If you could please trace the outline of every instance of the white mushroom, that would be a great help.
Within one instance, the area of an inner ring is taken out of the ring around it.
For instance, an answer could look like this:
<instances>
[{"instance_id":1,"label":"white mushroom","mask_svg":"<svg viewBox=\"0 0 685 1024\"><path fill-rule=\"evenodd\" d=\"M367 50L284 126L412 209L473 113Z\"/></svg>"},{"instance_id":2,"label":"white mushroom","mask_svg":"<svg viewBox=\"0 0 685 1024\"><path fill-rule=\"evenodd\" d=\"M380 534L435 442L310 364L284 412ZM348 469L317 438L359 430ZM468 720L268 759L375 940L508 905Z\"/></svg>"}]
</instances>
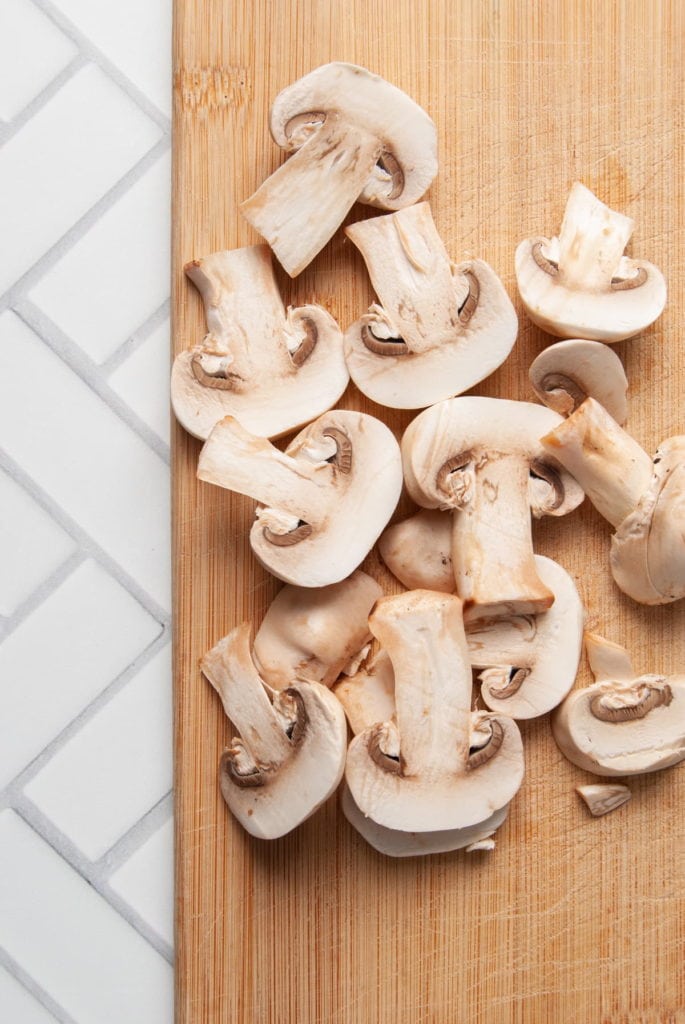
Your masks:
<instances>
[{"instance_id":1,"label":"white mushroom","mask_svg":"<svg viewBox=\"0 0 685 1024\"><path fill-rule=\"evenodd\" d=\"M317 68L280 92L271 109L270 128L275 142L293 156L278 168L240 208L246 218L269 243L285 269L293 278L303 270L330 239L356 200L393 211L415 203L425 193L437 171L437 132L429 116L401 90L361 67L337 61Z\"/></svg>"},{"instance_id":2,"label":"white mushroom","mask_svg":"<svg viewBox=\"0 0 685 1024\"><path fill-rule=\"evenodd\" d=\"M441 510L421 509L418 513L385 529L378 540L378 550L383 561L397 579L408 589L426 589L452 594L457 587L452 562L451 549L452 517Z\"/></svg>"},{"instance_id":3,"label":"white mushroom","mask_svg":"<svg viewBox=\"0 0 685 1024\"><path fill-rule=\"evenodd\" d=\"M281 590L271 604L255 637L253 651L255 662L262 677L269 686L281 690L295 680L321 683L330 688L353 658L357 657L371 638L368 626L368 616L376 600L383 595L382 588L369 576L358 569L347 580L322 588L305 588L287 585Z\"/></svg>"},{"instance_id":4,"label":"white mushroom","mask_svg":"<svg viewBox=\"0 0 685 1024\"><path fill-rule=\"evenodd\" d=\"M226 713L239 733L220 761L220 781L222 794L232 813L249 833L262 839L274 839L286 834L312 814L337 788L343 773L347 736L345 717L340 705L327 688L316 683L294 683L280 692L271 691L258 675L250 654L250 625L246 622L232 631L201 659L200 668L221 698Z\"/></svg>"},{"instance_id":5,"label":"white mushroom","mask_svg":"<svg viewBox=\"0 0 685 1024\"><path fill-rule=\"evenodd\" d=\"M394 673L390 659L386 651L380 650L353 674L346 678L341 678L333 687L333 692L342 705L351 729L357 735L375 724L390 720L395 713Z\"/></svg>"},{"instance_id":6,"label":"white mushroom","mask_svg":"<svg viewBox=\"0 0 685 1024\"><path fill-rule=\"evenodd\" d=\"M665 604L685 597L685 436L672 437L661 444L653 459L590 397L570 417L541 439L542 446L573 474L597 509L616 529L611 544L610 564L613 577L622 591L638 602L646 604Z\"/></svg>"},{"instance_id":7,"label":"white mushroom","mask_svg":"<svg viewBox=\"0 0 685 1024\"><path fill-rule=\"evenodd\" d=\"M478 850L490 850L494 848L493 835L507 817L509 805L499 809L482 822L461 828L419 832L409 832L390 829L378 824L360 811L349 790L345 784L342 788L341 804L344 815L350 823L373 848L384 855L396 857L409 857L450 852L461 849L471 852Z\"/></svg>"},{"instance_id":8,"label":"white mushroom","mask_svg":"<svg viewBox=\"0 0 685 1024\"><path fill-rule=\"evenodd\" d=\"M202 295L209 332L201 343L179 354L174 361L171 379L171 400L177 418L188 432L205 440L216 423L227 415L235 415L244 427L257 435L274 438L307 423L335 404L346 388L349 377L344 361L341 332L333 317L320 306L310 305L285 309L274 276L270 251L265 244L213 254L185 265L185 271Z\"/></svg>"},{"instance_id":9,"label":"white mushroom","mask_svg":"<svg viewBox=\"0 0 685 1024\"><path fill-rule=\"evenodd\" d=\"M566 338L582 338L611 343L631 337L650 325L662 312L666 299L666 286L661 272L649 262L624 257L624 250L633 232L634 222L628 217L612 211L581 183L575 182L569 195L559 236L551 239L537 237L523 241L517 248L515 262L518 287L528 315L535 324L552 334Z\"/></svg>"},{"instance_id":10,"label":"white mushroom","mask_svg":"<svg viewBox=\"0 0 685 1024\"><path fill-rule=\"evenodd\" d=\"M576 791L585 803L590 813L594 817L602 816L615 810L630 800L632 795L628 787L621 784L589 784L576 787Z\"/></svg>"},{"instance_id":11,"label":"white mushroom","mask_svg":"<svg viewBox=\"0 0 685 1024\"><path fill-rule=\"evenodd\" d=\"M352 224L344 230L363 255L380 305L375 305L345 332L345 356L351 377L360 390L372 400L393 408L421 408L467 390L493 372L508 357L517 335L517 316L504 288L494 271L482 260L472 260L453 266L435 226L428 202L424 202L394 213Z\"/></svg>"},{"instance_id":12,"label":"white mushroom","mask_svg":"<svg viewBox=\"0 0 685 1024\"><path fill-rule=\"evenodd\" d=\"M458 595L463 599L470 618L535 613L548 609L554 597L537 574L532 544L531 515L563 515L578 506L584 495L574 480L546 455L538 440L542 431L562 422L557 413L535 404L479 397L460 397L440 403L419 414L407 428L401 444L405 479L411 497L424 508L453 509L452 558Z\"/></svg>"},{"instance_id":13,"label":"white mushroom","mask_svg":"<svg viewBox=\"0 0 685 1024\"><path fill-rule=\"evenodd\" d=\"M612 349L599 342L575 339L558 342L548 347L539 354L530 366L529 375L532 387L539 399L547 406L563 416L569 416L588 397L592 397L602 405L619 424L624 424L628 414L627 405L628 382L621 361Z\"/></svg>"},{"instance_id":14,"label":"white mushroom","mask_svg":"<svg viewBox=\"0 0 685 1024\"><path fill-rule=\"evenodd\" d=\"M672 766L685 759L685 675L664 676L652 674L636 676L626 650L592 635L588 640L587 649L591 667L597 681L592 686L571 692L552 717L552 728L555 740L564 755L577 766L601 776L627 776L660 770Z\"/></svg>"},{"instance_id":15,"label":"white mushroom","mask_svg":"<svg viewBox=\"0 0 685 1024\"><path fill-rule=\"evenodd\" d=\"M359 810L383 827L406 832L429 832L461 828L481 822L510 802L523 779L523 752L520 734L513 720L495 714L471 711L472 677L462 618L462 602L456 597L421 590L379 600L369 620L371 630L392 661L395 678L396 717L365 730L350 742L344 776Z\"/></svg>"},{"instance_id":16,"label":"white mushroom","mask_svg":"<svg viewBox=\"0 0 685 1024\"><path fill-rule=\"evenodd\" d=\"M265 567L280 579L299 586L322 587L343 580L362 562L391 516L401 493L402 471L399 447L391 431L373 416L356 412L335 410L325 414L296 436L283 454L268 441L246 432L234 418L228 416L214 428L199 456L198 478L251 497L260 503L250 535L252 550Z\"/></svg>"}]
</instances>

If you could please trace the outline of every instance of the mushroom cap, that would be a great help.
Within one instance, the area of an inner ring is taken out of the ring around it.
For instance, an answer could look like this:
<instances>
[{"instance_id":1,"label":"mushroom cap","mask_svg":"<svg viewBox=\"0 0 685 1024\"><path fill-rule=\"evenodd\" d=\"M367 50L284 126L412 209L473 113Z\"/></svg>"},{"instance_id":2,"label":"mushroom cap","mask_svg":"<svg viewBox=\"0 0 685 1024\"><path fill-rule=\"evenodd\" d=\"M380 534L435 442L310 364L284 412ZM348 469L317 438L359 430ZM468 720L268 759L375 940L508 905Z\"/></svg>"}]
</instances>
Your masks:
<instances>
[{"instance_id":1,"label":"mushroom cap","mask_svg":"<svg viewBox=\"0 0 685 1024\"><path fill-rule=\"evenodd\" d=\"M295 681L318 682L330 687L353 657L358 654L371 637L368 625L368 616L375 602L383 593L377 582L358 569L344 581L322 588L305 588L288 585L282 588L271 604L254 639L253 655L261 677L274 689L283 689Z\"/></svg>"},{"instance_id":2,"label":"mushroom cap","mask_svg":"<svg viewBox=\"0 0 685 1024\"><path fill-rule=\"evenodd\" d=\"M463 309L470 298L475 302L475 309L464 323L456 321L451 338L439 340L432 348L412 351L410 342L402 355L388 355L370 350L362 339L367 320L364 316L344 332L345 357L351 378L360 390L372 400L392 408L411 409L422 408L464 392L484 379L502 364L511 351L517 336L518 321L514 308L501 282L491 267L482 260L468 260L453 267L453 286L456 291L461 277L467 281L466 298L460 304Z\"/></svg>"},{"instance_id":3,"label":"mushroom cap","mask_svg":"<svg viewBox=\"0 0 685 1024\"><path fill-rule=\"evenodd\" d=\"M660 770L676 764L685 758L685 676L642 675L631 682L600 681L588 687L571 692L552 717L552 729L555 740L565 756L577 766L598 775L612 777L640 774ZM646 706L647 712L638 717Z\"/></svg>"},{"instance_id":4,"label":"mushroom cap","mask_svg":"<svg viewBox=\"0 0 685 1024\"><path fill-rule=\"evenodd\" d=\"M500 808L483 821L460 829L449 829L430 832L404 832L387 828L378 824L360 811L347 785L343 785L341 793L341 805L344 815L350 823L373 848L384 855L396 857L409 857L450 852L467 847L474 843L490 838L504 821L508 815L509 805Z\"/></svg>"},{"instance_id":5,"label":"mushroom cap","mask_svg":"<svg viewBox=\"0 0 685 1024\"><path fill-rule=\"evenodd\" d=\"M539 438L563 421L553 411L535 404L501 399L466 396L441 402L420 413L409 425L402 439L402 453L405 481L410 495L418 504L428 508L454 507L454 499L440 486L440 472L450 460L464 459L460 468L472 462L486 461L492 454L519 454L531 464L530 502L534 515L564 515L578 506L584 498L584 493L574 479L540 445ZM539 476L545 466L551 469L549 482Z\"/></svg>"},{"instance_id":6,"label":"mushroom cap","mask_svg":"<svg viewBox=\"0 0 685 1024\"><path fill-rule=\"evenodd\" d=\"M571 339L555 343L542 350L530 366L529 375L532 387L541 402L563 416L569 415L588 397L592 397L602 405L619 424L625 423L628 414L627 405L628 382L621 361L613 350L599 342L577 339Z\"/></svg>"},{"instance_id":7,"label":"mushroom cap","mask_svg":"<svg viewBox=\"0 0 685 1024\"><path fill-rule=\"evenodd\" d=\"M269 129L276 144L290 152L297 150L308 138L308 134L293 131L293 119L297 127L301 122L302 114L333 115L378 137L381 147L381 158L387 154L399 165L403 180L401 191L393 197L390 189L379 187L377 182L370 181L359 198L361 202L387 209L398 209L415 203L426 192L437 172L437 131L434 123L425 111L400 89L362 67L343 62L332 62L315 69L281 91L272 104Z\"/></svg>"},{"instance_id":8,"label":"mushroom cap","mask_svg":"<svg viewBox=\"0 0 685 1024\"><path fill-rule=\"evenodd\" d=\"M452 594L456 587L451 555L451 516L437 509L421 509L418 513L385 529L378 541L379 553L384 563L393 574L408 590L425 589Z\"/></svg>"},{"instance_id":9,"label":"mushroom cap","mask_svg":"<svg viewBox=\"0 0 685 1024\"><path fill-rule=\"evenodd\" d=\"M610 560L613 577L623 592L638 602L651 605L669 603L685 596L685 435L667 439L658 449L654 459L655 468L651 483L635 509L618 527L612 538Z\"/></svg>"}]
</instances>

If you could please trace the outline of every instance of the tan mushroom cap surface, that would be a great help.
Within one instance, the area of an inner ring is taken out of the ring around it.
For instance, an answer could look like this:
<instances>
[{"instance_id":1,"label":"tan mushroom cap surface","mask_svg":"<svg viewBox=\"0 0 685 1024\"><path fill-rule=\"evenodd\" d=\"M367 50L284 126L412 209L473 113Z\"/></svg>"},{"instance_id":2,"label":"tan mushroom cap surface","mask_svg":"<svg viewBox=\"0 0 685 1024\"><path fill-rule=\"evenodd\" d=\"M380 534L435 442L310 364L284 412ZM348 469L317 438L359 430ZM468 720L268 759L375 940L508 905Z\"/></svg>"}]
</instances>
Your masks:
<instances>
[{"instance_id":1,"label":"tan mushroom cap surface","mask_svg":"<svg viewBox=\"0 0 685 1024\"><path fill-rule=\"evenodd\" d=\"M641 259L630 259L622 255L635 226L630 218L611 210L581 183L575 182L569 195L559 236L551 239L538 236L522 241L516 249L515 265L518 288L527 313L531 320L545 331L563 338L584 338L601 342L612 343L631 337L648 327L662 313L666 300L666 285L662 274L653 264Z\"/></svg>"},{"instance_id":2,"label":"tan mushroom cap surface","mask_svg":"<svg viewBox=\"0 0 685 1024\"><path fill-rule=\"evenodd\" d=\"M423 202L383 217L372 218L346 227L345 232L363 254L379 302L345 332L345 358L353 381L370 399L392 408L422 408L465 391L492 373L508 356L515 342L518 326L517 316L504 288L494 271L483 260L472 260L453 266L435 227L428 202Z\"/></svg>"},{"instance_id":3,"label":"tan mushroom cap surface","mask_svg":"<svg viewBox=\"0 0 685 1024\"><path fill-rule=\"evenodd\" d=\"M206 440L215 424L227 415L236 416L245 428L260 436L276 438L309 422L336 403L350 380L344 361L341 331L332 316L320 306L308 305L286 310L279 295L268 246L259 245L211 254L186 265L186 274L195 283L203 298L208 329L205 339L177 356L172 367L171 396L174 413L183 427L195 436Z\"/></svg>"},{"instance_id":4,"label":"tan mushroom cap surface","mask_svg":"<svg viewBox=\"0 0 685 1024\"><path fill-rule=\"evenodd\" d=\"M542 350L530 366L529 375L532 387L541 402L561 415L566 416L574 411L590 396L600 403L619 424L625 423L628 413L627 402L628 382L621 361L613 350L600 342L577 339L572 339L555 343Z\"/></svg>"}]
</instances>

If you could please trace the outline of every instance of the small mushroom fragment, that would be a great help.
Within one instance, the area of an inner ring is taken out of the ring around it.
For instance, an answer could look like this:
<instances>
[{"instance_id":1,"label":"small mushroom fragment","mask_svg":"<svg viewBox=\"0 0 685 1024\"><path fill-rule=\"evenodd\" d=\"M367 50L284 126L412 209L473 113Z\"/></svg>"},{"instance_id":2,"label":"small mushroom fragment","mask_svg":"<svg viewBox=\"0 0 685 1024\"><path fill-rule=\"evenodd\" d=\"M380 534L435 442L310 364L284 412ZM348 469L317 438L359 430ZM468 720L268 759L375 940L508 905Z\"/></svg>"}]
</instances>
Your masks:
<instances>
[{"instance_id":1,"label":"small mushroom fragment","mask_svg":"<svg viewBox=\"0 0 685 1024\"><path fill-rule=\"evenodd\" d=\"M437 173L437 131L428 114L402 91L366 69L348 63L334 62L317 68L279 93L271 109L270 128L274 142L291 155L241 207L242 213L271 246L285 270L294 278L304 269L331 238L356 200L391 211L411 205L421 198Z\"/></svg>"},{"instance_id":2,"label":"small mushroom fragment","mask_svg":"<svg viewBox=\"0 0 685 1024\"><path fill-rule=\"evenodd\" d=\"M598 342L575 339L555 343L542 351L531 364L529 375L532 387L539 399L547 406L563 416L568 416L578 408L586 398L592 397L602 405L619 424L625 423L628 414L627 403L628 382L621 361L612 349Z\"/></svg>"},{"instance_id":3,"label":"small mushroom fragment","mask_svg":"<svg viewBox=\"0 0 685 1024\"><path fill-rule=\"evenodd\" d=\"M378 550L383 561L397 579L408 589L426 589L452 594L457 587L452 563L451 548L452 523L449 515L437 509L421 509L418 513L385 529L378 541Z\"/></svg>"},{"instance_id":4,"label":"small mushroom fragment","mask_svg":"<svg viewBox=\"0 0 685 1024\"><path fill-rule=\"evenodd\" d=\"M660 770L672 766L685 759L685 675L665 676L652 674L636 676L626 650L595 635L585 638L591 668L597 681L591 686L571 692L552 717L553 736L562 753L577 766L601 776L627 776Z\"/></svg>"},{"instance_id":5,"label":"small mushroom fragment","mask_svg":"<svg viewBox=\"0 0 685 1024\"><path fill-rule=\"evenodd\" d=\"M417 590L396 597L381 598L369 619L371 631L391 658L395 679L396 717L368 728L353 739L348 750L345 776L353 798L361 812L383 827L404 832L434 832L479 824L510 802L523 779L523 752L520 734L514 721L504 716L471 711L472 676L463 626L462 602L455 596Z\"/></svg>"},{"instance_id":6,"label":"small mushroom fragment","mask_svg":"<svg viewBox=\"0 0 685 1024\"><path fill-rule=\"evenodd\" d=\"M220 760L220 781L222 794L232 813L249 833L259 838L272 839L285 835L307 818L335 791L343 775L347 735L344 714L339 704L327 688L317 683L294 682L279 692L271 691L259 676L249 651L250 625L246 623L233 630L201 659L200 669L221 697L225 711L239 733Z\"/></svg>"},{"instance_id":7,"label":"small mushroom fragment","mask_svg":"<svg viewBox=\"0 0 685 1024\"><path fill-rule=\"evenodd\" d=\"M347 678L340 679L333 687L333 691L343 707L351 729L357 735L375 724L390 720L395 713L394 674L391 661L386 651L380 650L365 665Z\"/></svg>"},{"instance_id":8,"label":"small mushroom fragment","mask_svg":"<svg viewBox=\"0 0 685 1024\"><path fill-rule=\"evenodd\" d=\"M199 456L198 478L251 497L260 503L249 537L254 554L271 573L286 582L307 587L323 587L346 578L365 558L395 509L403 485L400 449L391 431L381 422L368 414L333 409L307 427L281 452L265 439L250 434L232 417L227 417L214 427Z\"/></svg>"},{"instance_id":9,"label":"small mushroom fragment","mask_svg":"<svg viewBox=\"0 0 685 1024\"><path fill-rule=\"evenodd\" d=\"M463 599L469 620L517 614L534 614L548 609L555 596L542 582L536 568L532 544L531 514L562 516L579 505L584 496L579 486L539 444L540 431L562 422L557 413L535 404L480 397L461 397L441 402L419 414L408 427L401 442L405 480L411 497L424 508L453 509L451 554L458 594Z\"/></svg>"},{"instance_id":10,"label":"small mushroom fragment","mask_svg":"<svg viewBox=\"0 0 685 1024\"><path fill-rule=\"evenodd\" d=\"M306 588L286 585L273 600L255 637L253 651L256 666L265 682L278 691L288 686L294 679L332 686L353 658L357 657L371 638L368 626L368 616L376 600L383 595L382 588L369 576L358 569L347 580L322 588Z\"/></svg>"},{"instance_id":11,"label":"small mushroom fragment","mask_svg":"<svg viewBox=\"0 0 685 1024\"><path fill-rule=\"evenodd\" d=\"M607 814L621 806L630 800L632 796L631 792L627 786L619 784L590 784L576 787L576 791L585 803L592 816L597 817Z\"/></svg>"},{"instance_id":12,"label":"small mushroom fragment","mask_svg":"<svg viewBox=\"0 0 685 1024\"><path fill-rule=\"evenodd\" d=\"M582 338L611 343L632 337L651 324L662 313L666 299L666 285L661 273L652 263L623 256L635 224L630 218L611 210L581 183L575 182L569 195L559 236L551 239L537 237L525 240L517 248L515 260L517 282L521 297L530 319L545 331L563 338Z\"/></svg>"},{"instance_id":13,"label":"small mushroom fragment","mask_svg":"<svg viewBox=\"0 0 685 1024\"><path fill-rule=\"evenodd\" d=\"M349 377L344 361L341 332L333 317L321 307L312 304L285 311L274 275L270 251L265 244L212 254L187 264L184 271L202 294L209 333L201 343L175 357L171 379L171 400L177 418L192 435L206 440L215 424L227 415L235 415L245 428L258 435L273 438L304 425L335 404L347 386Z\"/></svg>"},{"instance_id":14,"label":"small mushroom fragment","mask_svg":"<svg viewBox=\"0 0 685 1024\"><path fill-rule=\"evenodd\" d=\"M617 529L611 542L610 564L614 580L622 591L638 602L651 605L668 603L685 597L685 436L672 437L661 444L653 460L644 451L594 399L588 398L573 414L541 439L542 446L573 474L599 512Z\"/></svg>"},{"instance_id":15,"label":"small mushroom fragment","mask_svg":"<svg viewBox=\"0 0 685 1024\"><path fill-rule=\"evenodd\" d=\"M492 836L507 817L509 805L499 809L482 822L461 828L419 832L407 832L386 828L363 814L356 804L346 784L342 788L341 804L344 815L350 823L371 846L381 854L396 857L408 857L444 853L464 849L468 852L479 850L492 850L495 844Z\"/></svg>"},{"instance_id":16,"label":"small mushroom fragment","mask_svg":"<svg viewBox=\"0 0 685 1024\"><path fill-rule=\"evenodd\" d=\"M435 226L429 204L424 202L391 214L352 224L344 230L363 255L380 304L376 304L345 332L345 356L351 377L359 389L372 400L393 408L422 408L465 391L492 373L508 357L516 338L518 323L512 303L494 271L482 260L472 260L453 266Z\"/></svg>"}]
</instances>

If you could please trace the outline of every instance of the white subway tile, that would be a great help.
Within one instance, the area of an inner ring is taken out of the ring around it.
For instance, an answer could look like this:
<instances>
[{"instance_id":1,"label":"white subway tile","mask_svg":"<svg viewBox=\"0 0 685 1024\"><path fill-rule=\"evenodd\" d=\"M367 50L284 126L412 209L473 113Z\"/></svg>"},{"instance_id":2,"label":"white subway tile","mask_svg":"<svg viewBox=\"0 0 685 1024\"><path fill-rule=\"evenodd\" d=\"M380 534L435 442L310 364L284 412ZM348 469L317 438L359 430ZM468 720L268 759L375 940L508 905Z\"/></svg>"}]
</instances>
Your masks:
<instances>
[{"instance_id":1,"label":"white subway tile","mask_svg":"<svg viewBox=\"0 0 685 1024\"><path fill-rule=\"evenodd\" d=\"M2 528L0 532L0 614L8 616L75 550L75 543L30 496L23 488L4 472L0 470L0 507L2 518Z\"/></svg>"},{"instance_id":2,"label":"white subway tile","mask_svg":"<svg viewBox=\"0 0 685 1024\"><path fill-rule=\"evenodd\" d=\"M42 988L80 1024L172 1024L172 968L113 908L11 809L0 815L0 944Z\"/></svg>"},{"instance_id":3,"label":"white subway tile","mask_svg":"<svg viewBox=\"0 0 685 1024\"><path fill-rule=\"evenodd\" d=\"M170 156L167 152L151 167L37 283L28 296L73 340L96 362L104 362L162 303L169 295L170 257Z\"/></svg>"},{"instance_id":4,"label":"white subway tile","mask_svg":"<svg viewBox=\"0 0 685 1024\"><path fill-rule=\"evenodd\" d=\"M168 318L110 375L109 384L148 425L168 444L170 429L170 400L169 391L170 369L170 323Z\"/></svg>"},{"instance_id":5,"label":"white subway tile","mask_svg":"<svg viewBox=\"0 0 685 1024\"><path fill-rule=\"evenodd\" d=\"M171 651L167 645L60 749L25 788L25 794L46 815L93 861L100 857L172 788L172 769Z\"/></svg>"},{"instance_id":6,"label":"white subway tile","mask_svg":"<svg viewBox=\"0 0 685 1024\"><path fill-rule=\"evenodd\" d=\"M56 1018L39 1003L35 997L31 994L10 974L4 968L0 967L0 1010L2 1014L0 1019L8 1024L56 1024Z\"/></svg>"},{"instance_id":7,"label":"white subway tile","mask_svg":"<svg viewBox=\"0 0 685 1024\"><path fill-rule=\"evenodd\" d=\"M0 223L2 227L2 246L0 250L0 293L8 288L153 146L161 134L160 129L95 65L87 65L65 84L0 150ZM79 301L79 281L69 282L72 301Z\"/></svg>"},{"instance_id":8,"label":"white subway tile","mask_svg":"<svg viewBox=\"0 0 685 1024\"><path fill-rule=\"evenodd\" d=\"M170 115L171 103L171 3L167 0L117 0L116 4L108 0L57 0L57 4L76 26L152 100L164 114Z\"/></svg>"},{"instance_id":9,"label":"white subway tile","mask_svg":"<svg viewBox=\"0 0 685 1024\"><path fill-rule=\"evenodd\" d=\"M166 609L170 604L169 519L169 468L135 433L12 312L0 316L0 434L4 448L67 513Z\"/></svg>"},{"instance_id":10,"label":"white subway tile","mask_svg":"<svg viewBox=\"0 0 685 1024\"><path fill-rule=\"evenodd\" d=\"M70 63L77 53L76 46L29 0L3 0L0 4L0 119L10 121L51 82L54 77Z\"/></svg>"},{"instance_id":11,"label":"white subway tile","mask_svg":"<svg viewBox=\"0 0 685 1024\"><path fill-rule=\"evenodd\" d=\"M159 634L161 627L131 596L96 563L90 560L84 563L11 633L0 647L0 722L4 723L0 755L0 789L13 778Z\"/></svg>"},{"instance_id":12,"label":"white subway tile","mask_svg":"<svg viewBox=\"0 0 685 1024\"><path fill-rule=\"evenodd\" d=\"M173 947L174 937L174 838L173 819L169 819L110 877L110 886L165 940Z\"/></svg>"}]
</instances>

